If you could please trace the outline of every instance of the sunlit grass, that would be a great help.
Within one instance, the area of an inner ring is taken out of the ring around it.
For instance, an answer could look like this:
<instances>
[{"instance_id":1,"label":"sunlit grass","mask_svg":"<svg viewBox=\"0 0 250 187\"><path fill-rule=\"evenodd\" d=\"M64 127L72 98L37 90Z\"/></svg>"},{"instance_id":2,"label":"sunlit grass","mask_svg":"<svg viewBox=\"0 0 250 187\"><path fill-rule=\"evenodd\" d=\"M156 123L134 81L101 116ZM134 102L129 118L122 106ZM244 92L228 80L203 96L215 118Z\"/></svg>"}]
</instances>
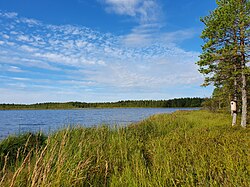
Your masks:
<instances>
[{"instance_id":1,"label":"sunlit grass","mask_svg":"<svg viewBox=\"0 0 250 187\"><path fill-rule=\"evenodd\" d=\"M203 111L193 111L191 112L177 112L170 114L155 115L139 123L125 127L110 128L106 126L91 128L76 127L62 130L46 138L40 134L34 135L27 135L16 137L10 137L0 143L1 159L0 186L122 186L250 186L250 128L244 129L239 127L231 128L230 116L223 114L216 114Z\"/></svg>"}]
</instances>

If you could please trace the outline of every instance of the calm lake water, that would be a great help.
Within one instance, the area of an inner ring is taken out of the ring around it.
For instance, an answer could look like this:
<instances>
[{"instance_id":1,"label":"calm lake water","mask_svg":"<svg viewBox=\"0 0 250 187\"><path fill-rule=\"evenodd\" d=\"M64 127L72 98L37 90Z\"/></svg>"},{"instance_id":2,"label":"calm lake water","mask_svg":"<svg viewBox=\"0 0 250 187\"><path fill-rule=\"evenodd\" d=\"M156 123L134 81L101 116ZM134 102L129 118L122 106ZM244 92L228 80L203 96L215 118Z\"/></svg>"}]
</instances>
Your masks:
<instances>
[{"instance_id":1,"label":"calm lake water","mask_svg":"<svg viewBox=\"0 0 250 187\"><path fill-rule=\"evenodd\" d=\"M170 113L179 110L197 110L193 108L127 108L116 108L114 109L92 109L70 110L0 110L0 140L6 137L9 135L18 134L26 132L34 132L41 131L45 133L49 133L64 127L71 125L79 125L87 127L94 126L102 124L109 125L127 125L144 119L154 114L165 113Z\"/></svg>"}]
</instances>

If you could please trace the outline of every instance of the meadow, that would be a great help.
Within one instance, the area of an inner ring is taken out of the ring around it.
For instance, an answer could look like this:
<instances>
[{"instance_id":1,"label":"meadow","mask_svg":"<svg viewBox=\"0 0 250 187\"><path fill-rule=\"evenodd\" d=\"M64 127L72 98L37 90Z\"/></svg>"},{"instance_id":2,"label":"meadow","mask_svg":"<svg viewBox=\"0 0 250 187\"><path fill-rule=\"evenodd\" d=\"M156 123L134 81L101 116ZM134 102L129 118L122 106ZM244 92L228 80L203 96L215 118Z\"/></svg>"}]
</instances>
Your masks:
<instances>
[{"instance_id":1,"label":"meadow","mask_svg":"<svg viewBox=\"0 0 250 187\"><path fill-rule=\"evenodd\" d=\"M250 186L250 128L231 127L231 119L230 115L205 111L179 111L174 113L155 115L141 122L124 127L108 127L104 125L93 128L78 127L63 129L48 136L41 134L27 134L9 137L0 142L0 186L123 186L239 186Z\"/></svg>"}]
</instances>

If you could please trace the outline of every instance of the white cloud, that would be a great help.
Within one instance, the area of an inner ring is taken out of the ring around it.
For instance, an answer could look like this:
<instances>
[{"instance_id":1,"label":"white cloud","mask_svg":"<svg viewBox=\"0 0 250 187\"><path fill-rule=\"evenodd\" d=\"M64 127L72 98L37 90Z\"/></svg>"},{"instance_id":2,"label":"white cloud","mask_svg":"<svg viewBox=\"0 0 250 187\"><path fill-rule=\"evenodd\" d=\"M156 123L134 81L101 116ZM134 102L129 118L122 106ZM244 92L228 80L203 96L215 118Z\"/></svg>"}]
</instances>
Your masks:
<instances>
[{"instance_id":1,"label":"white cloud","mask_svg":"<svg viewBox=\"0 0 250 187\"><path fill-rule=\"evenodd\" d=\"M85 41L80 40L76 40L75 43L77 47L81 48L86 46L89 44Z\"/></svg>"},{"instance_id":2,"label":"white cloud","mask_svg":"<svg viewBox=\"0 0 250 187\"><path fill-rule=\"evenodd\" d=\"M20 67L9 65L4 65L0 64L0 73L1 71L4 72L16 72L14 73L24 72ZM5 77L6 79L6 76L0 76L1 77Z\"/></svg>"},{"instance_id":3,"label":"white cloud","mask_svg":"<svg viewBox=\"0 0 250 187\"><path fill-rule=\"evenodd\" d=\"M7 45L11 46L15 46L15 43L13 42L6 42Z\"/></svg>"},{"instance_id":4,"label":"white cloud","mask_svg":"<svg viewBox=\"0 0 250 187\"><path fill-rule=\"evenodd\" d=\"M13 12L1 12L0 10L0 16L8 18L12 19L10 18L15 18L19 15L17 13Z\"/></svg>"},{"instance_id":5,"label":"white cloud","mask_svg":"<svg viewBox=\"0 0 250 187\"><path fill-rule=\"evenodd\" d=\"M152 39L151 40L150 35L146 34L132 33L127 35L125 35L123 40L124 44L130 47L142 47L151 43Z\"/></svg>"},{"instance_id":6,"label":"white cloud","mask_svg":"<svg viewBox=\"0 0 250 187\"><path fill-rule=\"evenodd\" d=\"M136 16L137 12L137 7L139 6L140 0L106 0L104 1L108 6L107 10L110 11L115 12L115 13L123 15Z\"/></svg>"},{"instance_id":7,"label":"white cloud","mask_svg":"<svg viewBox=\"0 0 250 187\"><path fill-rule=\"evenodd\" d=\"M28 24L28 26L32 26L40 24L41 23L37 20L28 18L21 18L20 21L22 21L24 23Z\"/></svg>"},{"instance_id":8,"label":"white cloud","mask_svg":"<svg viewBox=\"0 0 250 187\"><path fill-rule=\"evenodd\" d=\"M12 72L24 72L21 68L14 66L10 66L7 70L7 71Z\"/></svg>"},{"instance_id":9,"label":"white cloud","mask_svg":"<svg viewBox=\"0 0 250 187\"><path fill-rule=\"evenodd\" d=\"M108 12L113 12L120 15L125 15L133 17L141 24L149 23L150 22L154 22L158 20L160 11L160 7L158 5L156 0L103 0L103 1L106 5L107 6L106 9Z\"/></svg>"},{"instance_id":10,"label":"white cloud","mask_svg":"<svg viewBox=\"0 0 250 187\"><path fill-rule=\"evenodd\" d=\"M78 67L84 65L92 65L97 63L93 60L88 60L83 57L71 56L66 55L59 53L61 54L55 53L36 53L35 52L34 57L39 57L50 62L54 62L59 63L66 65L74 66Z\"/></svg>"},{"instance_id":11,"label":"white cloud","mask_svg":"<svg viewBox=\"0 0 250 187\"><path fill-rule=\"evenodd\" d=\"M27 81L31 79L28 78L16 77L12 77L13 80L22 81Z\"/></svg>"},{"instance_id":12,"label":"white cloud","mask_svg":"<svg viewBox=\"0 0 250 187\"><path fill-rule=\"evenodd\" d=\"M29 52L33 52L37 51L37 49L33 47L31 47L27 45L21 45L20 48L25 51Z\"/></svg>"},{"instance_id":13,"label":"white cloud","mask_svg":"<svg viewBox=\"0 0 250 187\"><path fill-rule=\"evenodd\" d=\"M162 35L162 39L166 42L172 42L170 43L177 42L181 42L187 39L193 38L196 33L193 29L186 29L184 30L178 30L173 32L165 33Z\"/></svg>"},{"instance_id":14,"label":"white cloud","mask_svg":"<svg viewBox=\"0 0 250 187\"><path fill-rule=\"evenodd\" d=\"M140 25L132 29L131 33L124 36L123 35L122 41L124 44L130 47L141 47L152 44L152 42L156 40L156 36L159 37L158 25L156 24L146 24L144 25Z\"/></svg>"},{"instance_id":15,"label":"white cloud","mask_svg":"<svg viewBox=\"0 0 250 187\"><path fill-rule=\"evenodd\" d=\"M31 37L25 35L21 35L19 36L18 36L17 40L19 41L30 42L33 40L29 38Z\"/></svg>"},{"instance_id":16,"label":"white cloud","mask_svg":"<svg viewBox=\"0 0 250 187\"><path fill-rule=\"evenodd\" d=\"M3 38L8 39L10 38L9 35L5 34L3 34Z\"/></svg>"},{"instance_id":17,"label":"white cloud","mask_svg":"<svg viewBox=\"0 0 250 187\"><path fill-rule=\"evenodd\" d=\"M15 31L11 31L10 34L15 35L17 35L19 33Z\"/></svg>"},{"instance_id":18,"label":"white cloud","mask_svg":"<svg viewBox=\"0 0 250 187\"><path fill-rule=\"evenodd\" d=\"M164 32L160 31L160 26L157 24L147 24L143 25L140 25L132 29L130 33L122 37L122 43L130 47L140 47L151 46L156 43L164 43L168 45L169 46L175 46L175 44L180 43L188 39L190 39L194 37L196 33L193 29L189 29L179 30L172 32Z\"/></svg>"}]
</instances>

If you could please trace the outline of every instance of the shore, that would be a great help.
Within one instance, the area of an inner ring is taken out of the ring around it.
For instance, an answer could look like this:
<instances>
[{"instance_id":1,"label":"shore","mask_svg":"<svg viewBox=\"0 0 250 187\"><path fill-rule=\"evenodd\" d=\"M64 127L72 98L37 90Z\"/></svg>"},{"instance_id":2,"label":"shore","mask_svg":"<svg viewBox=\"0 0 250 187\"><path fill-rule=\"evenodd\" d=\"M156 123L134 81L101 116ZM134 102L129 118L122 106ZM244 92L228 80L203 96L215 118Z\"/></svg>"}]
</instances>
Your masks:
<instances>
[{"instance_id":1,"label":"shore","mask_svg":"<svg viewBox=\"0 0 250 187\"><path fill-rule=\"evenodd\" d=\"M145 120L127 127L111 128L104 126L93 128L78 127L70 129L63 129L48 137L40 134L27 134L16 137L10 137L0 142L1 163L0 186L106 186L222 186L250 186L250 128L244 129L240 127L231 127L231 117L228 115L203 111L179 111L174 113L155 115Z\"/></svg>"}]
</instances>

